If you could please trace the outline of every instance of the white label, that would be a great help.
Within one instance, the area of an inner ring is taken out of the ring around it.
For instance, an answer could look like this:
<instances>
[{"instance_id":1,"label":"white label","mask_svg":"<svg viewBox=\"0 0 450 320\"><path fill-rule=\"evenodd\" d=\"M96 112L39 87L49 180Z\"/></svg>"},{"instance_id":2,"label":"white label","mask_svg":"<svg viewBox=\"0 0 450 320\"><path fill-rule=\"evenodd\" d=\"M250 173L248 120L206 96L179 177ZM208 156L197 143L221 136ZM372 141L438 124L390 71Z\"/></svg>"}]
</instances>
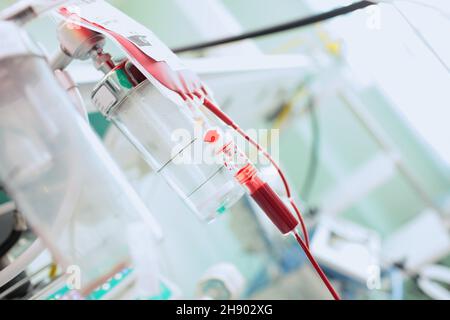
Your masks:
<instances>
[{"instance_id":1,"label":"white label","mask_svg":"<svg viewBox=\"0 0 450 320\"><path fill-rule=\"evenodd\" d=\"M114 7L102 0L78 0L70 5L67 9L71 12L92 23L95 23L126 38L135 45L148 56L155 60L160 62L164 61L174 70L178 70L186 68L178 57L154 34L147 28L134 20Z\"/></svg>"}]
</instances>

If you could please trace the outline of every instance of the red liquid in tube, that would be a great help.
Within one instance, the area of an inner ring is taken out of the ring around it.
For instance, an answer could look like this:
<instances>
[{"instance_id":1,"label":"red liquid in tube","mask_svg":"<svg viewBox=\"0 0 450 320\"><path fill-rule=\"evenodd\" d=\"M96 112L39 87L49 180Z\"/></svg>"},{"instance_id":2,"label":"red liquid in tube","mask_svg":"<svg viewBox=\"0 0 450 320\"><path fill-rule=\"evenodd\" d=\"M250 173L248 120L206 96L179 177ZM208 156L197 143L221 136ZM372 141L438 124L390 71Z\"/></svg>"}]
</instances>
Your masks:
<instances>
[{"instance_id":1,"label":"red liquid in tube","mask_svg":"<svg viewBox=\"0 0 450 320\"><path fill-rule=\"evenodd\" d=\"M254 200L283 234L287 234L294 230L297 226L298 222L280 198L269 185L260 179L257 175L256 169L250 164L248 164L236 174L237 180L249 190L250 195Z\"/></svg>"}]
</instances>

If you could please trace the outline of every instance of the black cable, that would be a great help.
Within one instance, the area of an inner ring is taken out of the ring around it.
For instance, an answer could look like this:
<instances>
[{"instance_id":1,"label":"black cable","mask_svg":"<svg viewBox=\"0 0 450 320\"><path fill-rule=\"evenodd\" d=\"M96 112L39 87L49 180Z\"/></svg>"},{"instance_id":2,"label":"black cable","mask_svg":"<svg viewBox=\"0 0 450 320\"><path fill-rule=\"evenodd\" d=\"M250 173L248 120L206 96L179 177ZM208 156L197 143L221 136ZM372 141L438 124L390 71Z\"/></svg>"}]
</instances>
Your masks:
<instances>
[{"instance_id":1,"label":"black cable","mask_svg":"<svg viewBox=\"0 0 450 320\"><path fill-rule=\"evenodd\" d=\"M308 165L307 172L302 188L300 189L302 197L306 202L308 202L317 177L319 162L320 154L319 156L320 148L320 126L316 109L316 105L315 101L313 97L311 97L308 103L308 109L310 114L311 124L311 136L312 134L310 157Z\"/></svg>"},{"instance_id":2,"label":"black cable","mask_svg":"<svg viewBox=\"0 0 450 320\"><path fill-rule=\"evenodd\" d=\"M234 36L227 37L220 39L197 44L180 47L173 50L176 53L180 53L188 51L193 51L229 43L272 34L306 26L324 21L362 9L378 3L371 1L360 1L355 3L325 12L302 18L293 21L270 27L265 28Z\"/></svg>"},{"instance_id":3,"label":"black cable","mask_svg":"<svg viewBox=\"0 0 450 320\"><path fill-rule=\"evenodd\" d=\"M32 286L30 281L25 271L23 271L18 275L2 287L0 287L0 300L4 300L21 299L25 298L29 292L29 291ZM7 290L8 292L4 294Z\"/></svg>"},{"instance_id":4,"label":"black cable","mask_svg":"<svg viewBox=\"0 0 450 320\"><path fill-rule=\"evenodd\" d=\"M1 258L7 254L13 246L17 243L20 238L22 234L22 232L21 231L13 230L8 237L0 246L0 258Z\"/></svg>"}]
</instances>

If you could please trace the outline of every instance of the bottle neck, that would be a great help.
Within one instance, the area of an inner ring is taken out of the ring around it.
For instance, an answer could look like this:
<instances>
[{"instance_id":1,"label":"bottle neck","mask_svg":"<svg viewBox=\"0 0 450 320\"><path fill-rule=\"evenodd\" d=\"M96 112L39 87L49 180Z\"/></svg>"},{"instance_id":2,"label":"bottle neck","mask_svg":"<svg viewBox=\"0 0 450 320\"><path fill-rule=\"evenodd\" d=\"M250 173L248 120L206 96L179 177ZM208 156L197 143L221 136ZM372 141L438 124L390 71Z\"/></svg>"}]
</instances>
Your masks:
<instances>
[{"instance_id":1,"label":"bottle neck","mask_svg":"<svg viewBox=\"0 0 450 320\"><path fill-rule=\"evenodd\" d=\"M253 165L249 163L236 174L235 177L240 184L247 188L250 194L252 194L265 184L257 175L258 171L257 170Z\"/></svg>"}]
</instances>

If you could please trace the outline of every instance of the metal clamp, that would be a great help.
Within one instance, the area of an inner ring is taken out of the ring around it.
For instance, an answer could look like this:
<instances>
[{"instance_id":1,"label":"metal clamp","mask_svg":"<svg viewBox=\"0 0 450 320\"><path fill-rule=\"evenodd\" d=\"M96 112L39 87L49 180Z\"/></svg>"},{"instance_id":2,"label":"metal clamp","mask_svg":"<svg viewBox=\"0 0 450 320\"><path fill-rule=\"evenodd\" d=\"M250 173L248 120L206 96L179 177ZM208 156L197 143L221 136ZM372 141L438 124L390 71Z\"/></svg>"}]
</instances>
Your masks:
<instances>
[{"instance_id":1,"label":"metal clamp","mask_svg":"<svg viewBox=\"0 0 450 320\"><path fill-rule=\"evenodd\" d=\"M124 61L105 76L101 82L95 87L91 96L93 103L104 116L110 119L115 111L122 103L135 89L137 87L147 79L128 61Z\"/></svg>"}]
</instances>

